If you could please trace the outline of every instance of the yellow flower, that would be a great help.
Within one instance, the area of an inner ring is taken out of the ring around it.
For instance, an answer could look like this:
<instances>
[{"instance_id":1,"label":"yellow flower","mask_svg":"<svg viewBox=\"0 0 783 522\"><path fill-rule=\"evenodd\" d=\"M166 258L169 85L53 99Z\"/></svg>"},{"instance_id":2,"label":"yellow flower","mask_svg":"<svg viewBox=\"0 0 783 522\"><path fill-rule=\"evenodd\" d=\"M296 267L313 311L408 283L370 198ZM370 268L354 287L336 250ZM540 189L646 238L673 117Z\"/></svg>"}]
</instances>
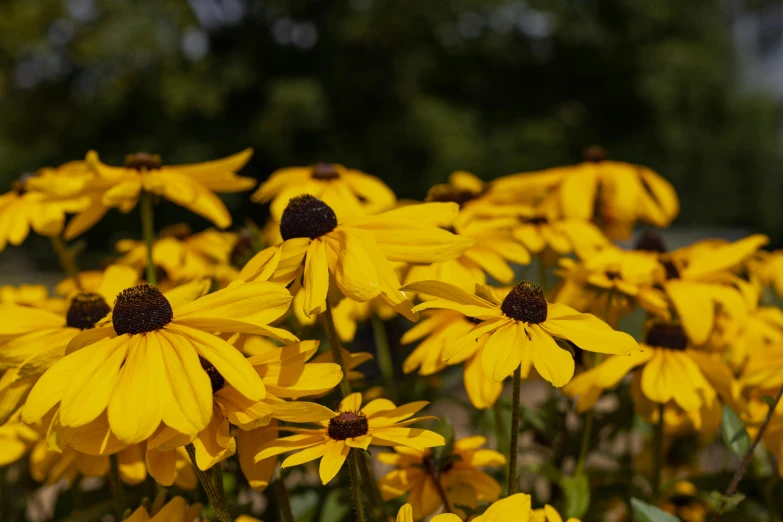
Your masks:
<instances>
[{"instance_id":1,"label":"yellow flower","mask_svg":"<svg viewBox=\"0 0 783 522\"><path fill-rule=\"evenodd\" d=\"M387 399L377 399L370 402L362 408L362 394L353 393L342 400L335 416L328 421L320 422L321 429L305 429L283 428L296 434L263 444L255 458L256 462L288 452L302 450L288 457L282 464L283 468L306 463L321 458L319 473L323 484L330 482L341 468L351 448L367 449L370 444L382 446L395 446L402 445L418 449L445 445L445 440L441 435L425 429L406 427L414 423L431 417L410 418L429 403L423 401L415 402L399 407Z\"/></svg>"},{"instance_id":2,"label":"yellow flower","mask_svg":"<svg viewBox=\"0 0 783 522\"><path fill-rule=\"evenodd\" d=\"M408 501L412 507L414 520L419 520L436 512L442 505L439 489L443 490L452 508L461 505L476 509L479 502L494 502L501 496L502 488L492 477L478 468L502 466L506 464L505 456L495 451L481 448L486 442L485 437L475 436L455 441L453 447L454 460L447 457L441 464L435 461L431 450L421 450L400 446L394 448L395 453L382 453L377 456L379 461L397 467L378 482L384 501L408 494Z\"/></svg>"},{"instance_id":3,"label":"yellow flower","mask_svg":"<svg viewBox=\"0 0 783 522\"><path fill-rule=\"evenodd\" d=\"M199 516L201 509L201 504L194 504L188 507L184 498L177 496L172 499L158 510L152 509L152 516L143 506L136 509L124 522L193 522Z\"/></svg>"},{"instance_id":4,"label":"yellow flower","mask_svg":"<svg viewBox=\"0 0 783 522\"><path fill-rule=\"evenodd\" d=\"M503 387L502 382L493 382L485 376L482 366L481 348L486 341L486 337L444 362L444 354L462 338L468 334L480 321L465 317L462 313L450 310L430 310L425 317L402 335L400 342L404 345L420 340L419 344L403 362L403 372L410 373L418 369L420 375L427 376L441 371L449 365L465 363L463 375L466 392L472 404L478 409L485 409L493 406L502 392Z\"/></svg>"},{"instance_id":5,"label":"yellow flower","mask_svg":"<svg viewBox=\"0 0 783 522\"><path fill-rule=\"evenodd\" d=\"M571 397L578 397L577 409L580 413L591 409L604 390L616 387L626 375L639 366L644 366L639 375L641 392L646 399L658 404L673 403L685 412L698 431L702 425L702 410L720 408L719 394L729 400L738 395L738 389L730 369L716 356L690 348L683 327L675 323L653 322L647 330L645 343L640 345L643 351L634 353L627 357L611 357L576 377L564 389L564 393Z\"/></svg>"},{"instance_id":6,"label":"yellow flower","mask_svg":"<svg viewBox=\"0 0 783 522\"><path fill-rule=\"evenodd\" d=\"M87 166L95 175L86 182L83 191L90 199L89 207L72 219L67 228L65 236L69 239L77 236L89 229L103 217L110 208L118 208L125 213L134 208L143 191L161 196L209 220L222 229L231 225L231 217L223 202L215 194L244 191L253 187L256 182L253 178L241 177L234 174L245 165L252 154L252 148L222 159L189 165L164 165L158 155L139 153L126 156L124 167L114 167L101 163L95 150L88 152L86 158Z\"/></svg>"},{"instance_id":7,"label":"yellow flower","mask_svg":"<svg viewBox=\"0 0 783 522\"><path fill-rule=\"evenodd\" d=\"M137 279L136 273L127 267L111 266L102 274L99 282L91 291L73 294L64 310L54 312L47 308L32 307L9 304L0 304L0 314L5 318L0 325L0 371L4 371L0 381L0 424L23 404L32 388L43 373L65 355L67 345L76 336L95 327L110 311L115 297L120 290L135 283Z\"/></svg>"},{"instance_id":8,"label":"yellow flower","mask_svg":"<svg viewBox=\"0 0 783 522\"><path fill-rule=\"evenodd\" d=\"M756 279L766 286L770 286L774 289L778 296L783 297L783 250L777 250L773 252L759 251L755 255L748 260L748 271L751 275L751 279Z\"/></svg>"},{"instance_id":9,"label":"yellow flower","mask_svg":"<svg viewBox=\"0 0 783 522\"><path fill-rule=\"evenodd\" d=\"M252 258L239 273L240 281L267 280L286 285L301 278L305 293L303 309L308 317L325 311L331 278L344 296L359 302L365 302L380 296L394 309L414 320L409 298L399 290L400 284L391 262L430 263L456 258L473 244L473 240L461 237L436 227L445 217L457 215L458 205L451 203L434 203L408 206L373 216L358 217L339 225L333 210L322 201L309 195L304 195L291 200L283 213L280 229L285 241L280 245L265 249Z\"/></svg>"},{"instance_id":10,"label":"yellow flower","mask_svg":"<svg viewBox=\"0 0 783 522\"><path fill-rule=\"evenodd\" d=\"M50 298L48 288L44 285L38 285L22 284L17 287L6 285L0 286L0 304L12 304L42 308L53 311L61 311L66 304L61 299L55 298Z\"/></svg>"},{"instance_id":11,"label":"yellow flower","mask_svg":"<svg viewBox=\"0 0 783 522\"><path fill-rule=\"evenodd\" d=\"M66 356L47 370L30 393L23 411L24 422L35 422L59 403L59 423L64 427L76 428L87 425L106 411L111 431L122 443L131 444L148 439L162 423L180 433L193 437L206 428L212 416L212 396L209 377L198 358L208 361L239 394L254 402L265 398L266 390L261 378L237 349L213 332L238 332L270 336L286 342L298 342L297 338L286 331L268 325L285 313L292 298L284 287L264 282L241 284L201 297L208 289L209 281L186 285L163 294L154 286L145 284L126 289L117 296L110 325L83 332L70 341Z\"/></svg>"},{"instance_id":12,"label":"yellow flower","mask_svg":"<svg viewBox=\"0 0 783 522\"><path fill-rule=\"evenodd\" d=\"M374 358L369 352L350 352L342 348L340 349L344 368L347 372L347 379L352 382L364 379L364 375L355 369L364 363ZM333 362L333 356L331 350L321 353L313 359L313 363L329 363Z\"/></svg>"},{"instance_id":13,"label":"yellow flower","mask_svg":"<svg viewBox=\"0 0 783 522\"><path fill-rule=\"evenodd\" d=\"M555 339L567 340L584 350L602 353L628 355L638 350L638 346L631 336L614 330L591 314L583 314L565 305L547 302L540 288L534 284L524 281L509 290L506 296L498 296L489 287L478 287L484 297L476 296L451 285L435 281L426 281L408 285L402 289L427 294L437 298L415 306L414 311L435 308L451 309L481 322L443 353L446 360L458 356L465 350L475 350L480 343L482 365L487 379L498 382L509 376L521 365L522 376L528 376L532 364L543 378L559 388L567 383L574 374L575 364L570 352L558 346Z\"/></svg>"},{"instance_id":14,"label":"yellow flower","mask_svg":"<svg viewBox=\"0 0 783 522\"><path fill-rule=\"evenodd\" d=\"M413 512L411 504L405 504L400 508L395 522L413 522L418 519L413 517ZM461 522L461 519L457 516L453 514L441 514L432 518L430 522Z\"/></svg>"},{"instance_id":15,"label":"yellow flower","mask_svg":"<svg viewBox=\"0 0 783 522\"><path fill-rule=\"evenodd\" d=\"M55 172L46 173L39 171L38 173L24 176L13 183L11 191L0 195L0 251L4 250L7 244L18 246L28 237L31 228L37 233L44 236L57 236L62 232L66 213L75 213L84 210L89 203L89 199L77 193L66 193L59 195L42 192L34 189L30 181L36 177L44 177L46 185L60 185L62 176Z\"/></svg>"},{"instance_id":16,"label":"yellow flower","mask_svg":"<svg viewBox=\"0 0 783 522\"><path fill-rule=\"evenodd\" d=\"M534 202L541 208L551 209L558 217L590 221L597 207L603 230L612 238L624 239L630 237L635 222L640 221L659 227L667 227L679 213L679 201L675 191L669 182L647 167L626 163L605 160L599 156L595 155L589 160L574 166L559 167L542 171L516 174L496 179L490 186L488 198L498 202Z\"/></svg>"},{"instance_id":17,"label":"yellow flower","mask_svg":"<svg viewBox=\"0 0 783 522\"><path fill-rule=\"evenodd\" d=\"M765 352L769 345L783 342L783 311L776 306L760 306L759 303L762 290L758 283L745 283L740 286L748 311L747 318L743 322L730 325L730 331L724 334L727 339L725 354L726 358L733 368L742 369L750 356Z\"/></svg>"},{"instance_id":18,"label":"yellow flower","mask_svg":"<svg viewBox=\"0 0 783 522\"><path fill-rule=\"evenodd\" d=\"M193 234L188 225L181 224L161 230L159 237L153 244L153 263L163 270L168 281L179 284L202 278L212 278L219 282L222 288L237 278L238 270L229 265L231 253L238 239L237 233L223 232L212 229ZM116 243L117 251L124 254L116 263L134 267L140 273L145 270L148 259L145 241L121 240Z\"/></svg>"},{"instance_id":19,"label":"yellow flower","mask_svg":"<svg viewBox=\"0 0 783 522\"><path fill-rule=\"evenodd\" d=\"M535 214L528 216L520 216L518 225L512 228L512 236L533 254L539 254L548 249L560 255L574 252L581 258L588 257L595 252L610 245L609 239L603 234L599 228L589 222L576 219L559 219L548 217L544 214Z\"/></svg>"},{"instance_id":20,"label":"yellow flower","mask_svg":"<svg viewBox=\"0 0 783 522\"><path fill-rule=\"evenodd\" d=\"M481 515L473 519L471 522L563 522L562 518L556 510L552 506L547 505L542 509L533 510L531 506L531 498L528 494L518 493L495 502ZM569 518L566 522L579 522L579 520L574 518Z\"/></svg>"},{"instance_id":21,"label":"yellow flower","mask_svg":"<svg viewBox=\"0 0 783 522\"><path fill-rule=\"evenodd\" d=\"M346 168L340 164L323 163L305 167L291 167L278 170L272 173L266 182L261 185L251 198L254 202L267 203L271 201L270 212L273 220L279 223L290 199L307 194L311 195L321 200L333 210L340 222L358 216L386 211L395 205L396 198L393 192L379 179L358 170Z\"/></svg>"}]
</instances>

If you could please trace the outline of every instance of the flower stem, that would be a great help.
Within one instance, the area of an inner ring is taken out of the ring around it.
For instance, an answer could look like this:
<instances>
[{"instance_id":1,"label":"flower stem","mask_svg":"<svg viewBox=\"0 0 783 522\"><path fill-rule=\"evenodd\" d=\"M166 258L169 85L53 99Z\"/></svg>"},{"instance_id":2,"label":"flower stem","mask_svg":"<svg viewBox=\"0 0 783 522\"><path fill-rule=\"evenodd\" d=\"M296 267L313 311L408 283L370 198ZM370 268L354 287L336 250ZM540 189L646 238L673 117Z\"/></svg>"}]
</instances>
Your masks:
<instances>
[{"instance_id":1,"label":"flower stem","mask_svg":"<svg viewBox=\"0 0 783 522\"><path fill-rule=\"evenodd\" d=\"M330 347L334 363L338 364L342 368L343 376L340 385L340 390L343 397L350 395L351 391L351 387L348 381L348 370L345 365L342 356L339 338L336 332L331 306L327 298L326 304L326 308L322 316L327 337Z\"/></svg>"},{"instance_id":2,"label":"flower stem","mask_svg":"<svg viewBox=\"0 0 783 522\"><path fill-rule=\"evenodd\" d=\"M449 502L448 497L444 488L440 480L440 472L439 470L433 478L438 494L443 504L444 508L444 513L453 513L452 508Z\"/></svg>"},{"instance_id":3,"label":"flower stem","mask_svg":"<svg viewBox=\"0 0 783 522\"><path fill-rule=\"evenodd\" d=\"M594 419L594 413L592 409L586 413L584 423L579 455L575 471L575 476L580 476L584 474L586 458L589 451L590 442L592 437L592 431Z\"/></svg>"},{"instance_id":4,"label":"flower stem","mask_svg":"<svg viewBox=\"0 0 783 522\"><path fill-rule=\"evenodd\" d=\"M117 454L113 454L109 456L110 466L110 472L109 476L110 486L112 493L114 508L119 520L122 520L125 511L127 507L127 501L125 491L121 479Z\"/></svg>"},{"instance_id":5,"label":"flower stem","mask_svg":"<svg viewBox=\"0 0 783 522\"><path fill-rule=\"evenodd\" d=\"M757 446L761 440L765 432L779 402L783 396L783 387L781 387L769 409L765 418L757 434L748 450L741 460L729 485L723 496L720 504L717 510L713 516L710 522L717 522L725 509L729 499L735 492L745 473Z\"/></svg>"},{"instance_id":6,"label":"flower stem","mask_svg":"<svg viewBox=\"0 0 783 522\"><path fill-rule=\"evenodd\" d=\"M49 237L54 250L58 258L59 264L68 277L72 279L79 291L84 291L79 276L79 271L75 261L75 256L68 248L62 237L58 235L54 235Z\"/></svg>"},{"instance_id":7,"label":"flower stem","mask_svg":"<svg viewBox=\"0 0 783 522\"><path fill-rule=\"evenodd\" d=\"M294 519L288 495L282 476L281 468L278 466L275 471L275 489L280 510L284 522L294 522Z\"/></svg>"},{"instance_id":8,"label":"flower stem","mask_svg":"<svg viewBox=\"0 0 783 522\"><path fill-rule=\"evenodd\" d=\"M369 494L369 497L372 503L373 513L374 517L380 522L386 520L383 508L383 501L369 464L369 459L364 455L357 455L357 460L359 464L359 470L366 489ZM354 449L351 451L358 454L358 450Z\"/></svg>"},{"instance_id":9,"label":"flower stem","mask_svg":"<svg viewBox=\"0 0 783 522\"><path fill-rule=\"evenodd\" d=\"M188 443L185 447L189 457L193 465L200 482L215 512L219 522L232 522L231 516L226 506L225 497L221 495L214 482L210 477L208 473L200 469L196 463L195 448L192 443Z\"/></svg>"},{"instance_id":10,"label":"flower stem","mask_svg":"<svg viewBox=\"0 0 783 522\"><path fill-rule=\"evenodd\" d=\"M654 455L655 461L654 465L653 486L653 491L654 497L657 497L660 491L661 479L662 471L664 464L664 404L660 403L658 406L658 422L655 428L654 439L655 451Z\"/></svg>"},{"instance_id":11,"label":"flower stem","mask_svg":"<svg viewBox=\"0 0 783 522\"><path fill-rule=\"evenodd\" d=\"M348 464L350 477L350 485L357 522L366 522L360 491L360 485L358 469L358 450L351 448L349 452L349 460Z\"/></svg>"},{"instance_id":12,"label":"flower stem","mask_svg":"<svg viewBox=\"0 0 783 522\"><path fill-rule=\"evenodd\" d=\"M520 406L521 384L521 366L518 366L514 372L513 377L513 401L512 420L510 434L509 469L508 474L508 495L511 496L517 492L517 471L518 449L518 438L520 426Z\"/></svg>"},{"instance_id":13,"label":"flower stem","mask_svg":"<svg viewBox=\"0 0 783 522\"><path fill-rule=\"evenodd\" d=\"M397 402L397 391L394 368L387 333L386 333L384 321L373 313L372 320L372 324L377 354L377 361L383 378L385 382L385 389L390 393L390 398L393 402Z\"/></svg>"},{"instance_id":14,"label":"flower stem","mask_svg":"<svg viewBox=\"0 0 783 522\"><path fill-rule=\"evenodd\" d=\"M146 276L147 282L153 285L157 285L157 278L155 270L155 265L153 259L153 247L155 238L153 206L153 194L143 191L140 196L139 202L142 226L143 237L147 247L147 259Z\"/></svg>"}]
</instances>

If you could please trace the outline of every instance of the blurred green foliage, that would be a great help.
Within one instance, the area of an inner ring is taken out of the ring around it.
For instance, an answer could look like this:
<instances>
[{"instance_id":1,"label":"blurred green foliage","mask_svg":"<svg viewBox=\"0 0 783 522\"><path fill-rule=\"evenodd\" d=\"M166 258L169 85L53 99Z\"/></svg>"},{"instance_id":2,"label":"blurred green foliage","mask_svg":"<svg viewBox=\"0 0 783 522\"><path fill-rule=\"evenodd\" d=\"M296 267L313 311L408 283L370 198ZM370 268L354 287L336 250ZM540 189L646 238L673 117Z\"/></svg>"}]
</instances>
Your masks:
<instances>
[{"instance_id":1,"label":"blurred green foliage","mask_svg":"<svg viewBox=\"0 0 783 522\"><path fill-rule=\"evenodd\" d=\"M140 150L162 153L165 162L207 160L253 146L257 153L245 173L263 179L277 167L334 160L380 176L403 197L421 198L430 184L441 181L454 169L471 170L485 178L579 161L584 146L603 144L612 158L648 164L673 182L684 200L679 224L742 225L773 234L783 225L783 209L774 190L781 178L780 106L762 93L745 92L738 86L728 18L719 0L600 0L440 0L355 0L327 3L310 0L5 0L0 25L0 178L3 186L22 172L79 158L94 147L107 162L120 162L125 153ZM229 198L238 216L258 213L244 195ZM92 233L93 243L120 221L115 219ZM168 211L160 219L162 225L186 215Z\"/></svg>"}]
</instances>

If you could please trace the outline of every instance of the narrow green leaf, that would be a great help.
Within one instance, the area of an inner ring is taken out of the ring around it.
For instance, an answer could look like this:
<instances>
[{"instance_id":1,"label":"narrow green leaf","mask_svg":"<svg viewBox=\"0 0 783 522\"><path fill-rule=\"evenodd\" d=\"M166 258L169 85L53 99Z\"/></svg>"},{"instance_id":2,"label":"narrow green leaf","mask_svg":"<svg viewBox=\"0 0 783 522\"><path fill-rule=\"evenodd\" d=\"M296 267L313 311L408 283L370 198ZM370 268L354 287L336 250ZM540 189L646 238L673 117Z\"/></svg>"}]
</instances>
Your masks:
<instances>
[{"instance_id":1,"label":"narrow green leaf","mask_svg":"<svg viewBox=\"0 0 783 522\"><path fill-rule=\"evenodd\" d=\"M590 504L590 488L588 478L583 475L581 476L565 476L561 478L560 485L564 492L565 496L565 513L567 518L581 518L586 514Z\"/></svg>"},{"instance_id":2,"label":"narrow green leaf","mask_svg":"<svg viewBox=\"0 0 783 522\"><path fill-rule=\"evenodd\" d=\"M664 511L655 506L646 503L632 497L631 501L633 516L633 522L682 522L679 518Z\"/></svg>"},{"instance_id":3,"label":"narrow green leaf","mask_svg":"<svg viewBox=\"0 0 783 522\"><path fill-rule=\"evenodd\" d=\"M728 406L723 405L723 414L721 428L721 432L724 443L736 456L741 457L747 453L750 447L751 442L744 425L740 418Z\"/></svg>"}]
</instances>

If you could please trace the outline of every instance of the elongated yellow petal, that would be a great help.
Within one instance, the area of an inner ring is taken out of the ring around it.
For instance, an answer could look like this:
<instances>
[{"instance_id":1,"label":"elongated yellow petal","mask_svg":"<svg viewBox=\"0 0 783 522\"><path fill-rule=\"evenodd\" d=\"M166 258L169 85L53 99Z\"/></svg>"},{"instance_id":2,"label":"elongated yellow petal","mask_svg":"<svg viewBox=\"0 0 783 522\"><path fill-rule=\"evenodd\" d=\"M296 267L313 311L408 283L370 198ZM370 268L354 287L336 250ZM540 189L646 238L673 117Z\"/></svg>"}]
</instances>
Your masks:
<instances>
[{"instance_id":1,"label":"elongated yellow petal","mask_svg":"<svg viewBox=\"0 0 783 522\"><path fill-rule=\"evenodd\" d=\"M373 430L373 444L380 445L393 446L398 445L407 446L418 449L422 449L445 445L445 438L438 434L429 430L416 428L400 427L384 427Z\"/></svg>"},{"instance_id":2,"label":"elongated yellow petal","mask_svg":"<svg viewBox=\"0 0 783 522\"><path fill-rule=\"evenodd\" d=\"M639 350L637 342L628 334L614 330L601 320L590 314L578 314L547 319L539 325L545 332L554 337L571 341L583 350L602 353L626 355Z\"/></svg>"},{"instance_id":3,"label":"elongated yellow petal","mask_svg":"<svg viewBox=\"0 0 783 522\"><path fill-rule=\"evenodd\" d=\"M529 348L532 354L533 364L540 375L554 386L559 388L568 383L573 376L575 368L574 360L570 352L558 346L554 339L549 335L538 325L530 325L527 330L531 336Z\"/></svg>"},{"instance_id":4,"label":"elongated yellow petal","mask_svg":"<svg viewBox=\"0 0 783 522\"><path fill-rule=\"evenodd\" d=\"M443 360L448 361L456 357L460 357L463 352L468 351L471 353L475 353L477 349L481 348L487 340L483 336L490 334L506 326L514 324L513 319L492 318L483 322L475 327L451 346L446 346L443 353Z\"/></svg>"},{"instance_id":5,"label":"elongated yellow petal","mask_svg":"<svg viewBox=\"0 0 783 522\"><path fill-rule=\"evenodd\" d=\"M323 457L327 450L328 444L319 444L302 450L288 457L282 462L281 467L286 468L306 463Z\"/></svg>"},{"instance_id":6,"label":"elongated yellow petal","mask_svg":"<svg viewBox=\"0 0 783 522\"><path fill-rule=\"evenodd\" d=\"M502 392L503 386L502 382L493 382L486 378L481 362L481 355L475 355L465 362L464 373L464 384L467 395L474 407L478 409L486 409L493 406Z\"/></svg>"},{"instance_id":7,"label":"elongated yellow petal","mask_svg":"<svg viewBox=\"0 0 783 522\"><path fill-rule=\"evenodd\" d=\"M329 440L326 445L326 449L321 461L319 468L319 473L322 483L326 484L334 478L343 465L351 448L346 445L344 441L339 441Z\"/></svg>"},{"instance_id":8,"label":"elongated yellow petal","mask_svg":"<svg viewBox=\"0 0 783 522\"><path fill-rule=\"evenodd\" d=\"M309 317L323 312L326 307L326 300L329 287L329 273L326 256L326 246L324 241L318 240L312 242L308 248L305 261L304 280L305 299L304 308L305 314Z\"/></svg>"},{"instance_id":9,"label":"elongated yellow petal","mask_svg":"<svg viewBox=\"0 0 783 522\"><path fill-rule=\"evenodd\" d=\"M483 515L476 518L473 522L507 522L510 520L521 522L529 522L531 519L531 499L530 495L520 493L502 499L492 504Z\"/></svg>"},{"instance_id":10,"label":"elongated yellow petal","mask_svg":"<svg viewBox=\"0 0 783 522\"><path fill-rule=\"evenodd\" d=\"M714 327L715 315L715 308L711 285L681 280L669 280L664 285L664 289L680 317L683 326L690 340L696 345L703 345L707 340Z\"/></svg>"},{"instance_id":11,"label":"elongated yellow petal","mask_svg":"<svg viewBox=\"0 0 783 522\"><path fill-rule=\"evenodd\" d=\"M486 378L492 382L501 382L518 368L523 358L524 351L529 350L528 339L524 332L524 327L513 320L490 334L481 353L481 364L484 370Z\"/></svg>"}]
</instances>

